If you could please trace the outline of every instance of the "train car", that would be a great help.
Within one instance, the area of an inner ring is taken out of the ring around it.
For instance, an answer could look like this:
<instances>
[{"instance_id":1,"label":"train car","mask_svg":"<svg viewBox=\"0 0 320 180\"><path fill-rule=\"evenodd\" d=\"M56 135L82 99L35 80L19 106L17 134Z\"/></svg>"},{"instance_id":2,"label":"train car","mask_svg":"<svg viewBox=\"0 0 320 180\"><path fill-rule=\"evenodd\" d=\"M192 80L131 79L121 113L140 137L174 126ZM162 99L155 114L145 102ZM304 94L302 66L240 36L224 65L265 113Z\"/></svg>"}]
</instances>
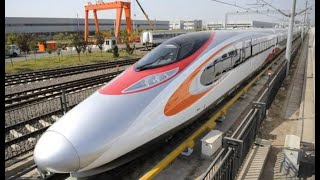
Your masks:
<instances>
[{"instance_id":1,"label":"train car","mask_svg":"<svg viewBox=\"0 0 320 180\"><path fill-rule=\"evenodd\" d=\"M81 177L96 174L119 166L141 155L156 143L170 136L175 132L193 122L210 107L214 106L221 98L226 96L245 80L269 61L286 46L287 30L283 29L270 29L268 30L214 31L206 31L189 33L172 38L158 46L136 63L65 114L46 131L39 140L34 150L34 159L39 169L57 173L70 173L76 177ZM299 37L299 31L294 31L295 36Z\"/></svg>"},{"instance_id":2,"label":"train car","mask_svg":"<svg viewBox=\"0 0 320 180\"><path fill-rule=\"evenodd\" d=\"M156 46L162 43L171 38L178 36L182 34L186 34L187 33L192 32L194 31L178 30L160 30L158 31L146 31L142 32L141 37L141 38L140 42L145 46Z\"/></svg>"}]
</instances>

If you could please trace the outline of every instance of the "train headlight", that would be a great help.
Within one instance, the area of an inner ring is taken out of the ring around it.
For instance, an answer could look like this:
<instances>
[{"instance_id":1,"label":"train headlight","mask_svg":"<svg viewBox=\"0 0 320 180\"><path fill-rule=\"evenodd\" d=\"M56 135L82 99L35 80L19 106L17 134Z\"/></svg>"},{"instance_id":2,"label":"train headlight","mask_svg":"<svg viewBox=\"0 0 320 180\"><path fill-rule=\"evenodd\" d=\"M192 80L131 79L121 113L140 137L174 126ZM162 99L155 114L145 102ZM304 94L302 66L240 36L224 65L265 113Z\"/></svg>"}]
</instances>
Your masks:
<instances>
[{"instance_id":1,"label":"train headlight","mask_svg":"<svg viewBox=\"0 0 320 180\"><path fill-rule=\"evenodd\" d=\"M123 90L123 93L129 93L133 92L138 91L149 88L161 83L162 82L172 77L177 73L179 68L176 68L171 70L157 74L151 75L146 77L139 81L127 88L128 89Z\"/></svg>"}]
</instances>

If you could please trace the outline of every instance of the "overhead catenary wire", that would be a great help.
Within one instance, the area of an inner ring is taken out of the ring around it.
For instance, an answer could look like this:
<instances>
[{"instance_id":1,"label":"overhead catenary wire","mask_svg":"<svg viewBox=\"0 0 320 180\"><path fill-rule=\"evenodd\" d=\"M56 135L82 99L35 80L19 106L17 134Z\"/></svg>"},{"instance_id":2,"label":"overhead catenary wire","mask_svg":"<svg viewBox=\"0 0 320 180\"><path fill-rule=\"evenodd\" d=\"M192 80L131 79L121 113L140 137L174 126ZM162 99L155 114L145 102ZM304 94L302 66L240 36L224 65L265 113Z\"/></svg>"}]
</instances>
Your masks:
<instances>
[{"instance_id":1,"label":"overhead catenary wire","mask_svg":"<svg viewBox=\"0 0 320 180\"><path fill-rule=\"evenodd\" d=\"M271 5L271 3L269 3L264 0L257 0L257 2L261 2L260 1L264 3L273 9L274 9L283 15L287 17L290 17L291 16L290 13L288 14L285 13L281 10ZM295 17L296 16L303 13L304 12L311 8L313 6L310 6L305 9L297 13L295 13Z\"/></svg>"},{"instance_id":2,"label":"overhead catenary wire","mask_svg":"<svg viewBox=\"0 0 320 180\"><path fill-rule=\"evenodd\" d=\"M274 18L278 19L279 20L281 19L278 17L272 16L267 14L261 13L261 12L257 10L255 11L248 8L243 7L238 5L225 2L218 0L212 0L212 1L227 5L233 6L238 8L243 9L247 11L253 12L259 14Z\"/></svg>"}]
</instances>

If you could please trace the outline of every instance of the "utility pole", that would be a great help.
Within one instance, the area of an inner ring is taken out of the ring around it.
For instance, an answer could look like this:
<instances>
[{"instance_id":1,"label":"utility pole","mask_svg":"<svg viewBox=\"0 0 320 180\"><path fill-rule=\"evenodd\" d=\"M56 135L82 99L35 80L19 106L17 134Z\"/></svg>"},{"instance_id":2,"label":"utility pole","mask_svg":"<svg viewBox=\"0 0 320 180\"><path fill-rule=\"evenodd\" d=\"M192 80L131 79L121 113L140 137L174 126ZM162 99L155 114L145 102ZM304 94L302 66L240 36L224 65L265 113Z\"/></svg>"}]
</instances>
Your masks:
<instances>
[{"instance_id":1,"label":"utility pole","mask_svg":"<svg viewBox=\"0 0 320 180\"><path fill-rule=\"evenodd\" d=\"M79 23L78 12L77 14L77 29L79 35Z\"/></svg>"},{"instance_id":2,"label":"utility pole","mask_svg":"<svg viewBox=\"0 0 320 180\"><path fill-rule=\"evenodd\" d=\"M286 77L289 73L290 61L291 56L292 42L292 38L294 22L295 12L296 4L296 0L292 0L292 3L290 15L290 19L288 31L287 44L286 49L286 53L285 57L288 63L287 64L287 68Z\"/></svg>"},{"instance_id":3,"label":"utility pole","mask_svg":"<svg viewBox=\"0 0 320 180\"><path fill-rule=\"evenodd\" d=\"M227 23L228 13L225 13L225 20L224 29L228 28L227 27Z\"/></svg>"},{"instance_id":4,"label":"utility pole","mask_svg":"<svg viewBox=\"0 0 320 180\"><path fill-rule=\"evenodd\" d=\"M304 35L305 31L304 33L305 25L305 23L307 12L306 10L305 12L303 24L302 32L301 37L302 35L302 42L304 39ZM308 1L306 1L306 9L307 7Z\"/></svg>"}]
</instances>

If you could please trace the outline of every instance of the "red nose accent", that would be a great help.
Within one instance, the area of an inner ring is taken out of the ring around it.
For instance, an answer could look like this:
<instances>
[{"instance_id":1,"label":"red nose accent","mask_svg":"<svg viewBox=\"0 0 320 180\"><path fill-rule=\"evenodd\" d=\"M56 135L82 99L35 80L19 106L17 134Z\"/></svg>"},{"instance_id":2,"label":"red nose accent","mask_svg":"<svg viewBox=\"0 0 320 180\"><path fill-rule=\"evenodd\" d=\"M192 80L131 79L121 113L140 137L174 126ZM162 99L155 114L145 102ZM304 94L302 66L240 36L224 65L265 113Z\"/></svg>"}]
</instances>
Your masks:
<instances>
[{"instance_id":1,"label":"red nose accent","mask_svg":"<svg viewBox=\"0 0 320 180\"><path fill-rule=\"evenodd\" d=\"M171 79L181 72L182 71L194 61L209 45L213 40L214 36L215 33L212 33L210 37L206 42L206 43L199 48L195 53L186 58L174 63L164 66L157 68L145 70L137 72L135 71L133 67L134 65L129 68L116 79L116 80L109 83L100 89L98 92L102 94L109 95L115 95L128 94L140 92L144 91L159 85ZM123 91L135 83L148 76L168 71L173 69L179 67L179 69L177 73L173 76L158 84L136 91L124 93Z\"/></svg>"}]
</instances>

